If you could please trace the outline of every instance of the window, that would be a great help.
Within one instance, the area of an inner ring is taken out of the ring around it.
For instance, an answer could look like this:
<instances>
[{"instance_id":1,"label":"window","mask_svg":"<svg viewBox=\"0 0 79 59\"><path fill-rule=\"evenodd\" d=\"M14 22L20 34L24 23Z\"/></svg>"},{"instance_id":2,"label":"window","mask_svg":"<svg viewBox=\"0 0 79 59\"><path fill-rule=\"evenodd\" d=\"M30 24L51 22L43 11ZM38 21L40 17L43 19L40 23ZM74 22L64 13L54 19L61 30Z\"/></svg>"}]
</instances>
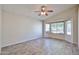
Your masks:
<instances>
[{"instance_id":1,"label":"window","mask_svg":"<svg viewBox=\"0 0 79 59\"><path fill-rule=\"evenodd\" d=\"M50 31L50 24L45 24L45 30L46 32Z\"/></svg>"},{"instance_id":2,"label":"window","mask_svg":"<svg viewBox=\"0 0 79 59\"><path fill-rule=\"evenodd\" d=\"M54 33L60 33L64 34L64 22L60 22L56 23L52 23L51 26L51 32Z\"/></svg>"},{"instance_id":3,"label":"window","mask_svg":"<svg viewBox=\"0 0 79 59\"><path fill-rule=\"evenodd\" d=\"M71 35L71 21L70 20L66 22L66 33L67 35Z\"/></svg>"},{"instance_id":4,"label":"window","mask_svg":"<svg viewBox=\"0 0 79 59\"><path fill-rule=\"evenodd\" d=\"M56 23L52 23L54 24L51 24L51 31L52 33L56 33Z\"/></svg>"}]
</instances>

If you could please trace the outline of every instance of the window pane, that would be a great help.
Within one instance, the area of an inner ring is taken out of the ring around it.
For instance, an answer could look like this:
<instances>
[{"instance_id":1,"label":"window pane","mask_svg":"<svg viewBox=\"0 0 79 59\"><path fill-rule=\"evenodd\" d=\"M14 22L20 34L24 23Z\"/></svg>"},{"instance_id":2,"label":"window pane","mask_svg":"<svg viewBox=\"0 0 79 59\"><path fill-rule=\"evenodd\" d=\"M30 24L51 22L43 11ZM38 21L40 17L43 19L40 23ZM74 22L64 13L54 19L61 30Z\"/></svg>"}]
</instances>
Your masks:
<instances>
[{"instance_id":1,"label":"window pane","mask_svg":"<svg viewBox=\"0 0 79 59\"><path fill-rule=\"evenodd\" d=\"M54 24L51 24L51 31L52 33L56 33L56 23L52 23Z\"/></svg>"},{"instance_id":2,"label":"window pane","mask_svg":"<svg viewBox=\"0 0 79 59\"><path fill-rule=\"evenodd\" d=\"M45 27L45 31L47 31L45 32L50 31L50 24L46 24Z\"/></svg>"},{"instance_id":3,"label":"window pane","mask_svg":"<svg viewBox=\"0 0 79 59\"><path fill-rule=\"evenodd\" d=\"M66 31L67 29L67 35L71 35L71 21L67 21L66 23L67 27Z\"/></svg>"},{"instance_id":4,"label":"window pane","mask_svg":"<svg viewBox=\"0 0 79 59\"><path fill-rule=\"evenodd\" d=\"M61 23L57 23L56 25L57 29L57 33L64 33L64 23L62 21Z\"/></svg>"},{"instance_id":5,"label":"window pane","mask_svg":"<svg viewBox=\"0 0 79 59\"><path fill-rule=\"evenodd\" d=\"M64 33L64 22L60 22L58 23L52 23L51 26L51 32L54 33Z\"/></svg>"}]
</instances>

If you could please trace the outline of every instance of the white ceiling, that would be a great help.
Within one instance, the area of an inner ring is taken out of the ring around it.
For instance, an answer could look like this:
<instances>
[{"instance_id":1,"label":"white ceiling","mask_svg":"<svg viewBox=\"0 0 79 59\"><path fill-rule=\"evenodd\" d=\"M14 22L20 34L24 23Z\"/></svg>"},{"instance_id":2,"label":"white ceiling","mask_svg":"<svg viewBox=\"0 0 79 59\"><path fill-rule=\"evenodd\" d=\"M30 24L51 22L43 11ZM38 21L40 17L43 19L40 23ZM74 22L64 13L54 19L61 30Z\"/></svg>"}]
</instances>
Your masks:
<instances>
[{"instance_id":1,"label":"white ceiling","mask_svg":"<svg viewBox=\"0 0 79 59\"><path fill-rule=\"evenodd\" d=\"M50 13L47 13L50 15L46 16L38 16L39 13L35 13L34 11L40 10L40 8L41 4L16 4L12 5L8 4L10 5L3 5L3 10L14 13L21 15L22 15L33 18L41 20L45 19L56 14L65 10L74 6L76 5L70 4L48 4L47 7L48 9L52 9L54 12Z\"/></svg>"}]
</instances>

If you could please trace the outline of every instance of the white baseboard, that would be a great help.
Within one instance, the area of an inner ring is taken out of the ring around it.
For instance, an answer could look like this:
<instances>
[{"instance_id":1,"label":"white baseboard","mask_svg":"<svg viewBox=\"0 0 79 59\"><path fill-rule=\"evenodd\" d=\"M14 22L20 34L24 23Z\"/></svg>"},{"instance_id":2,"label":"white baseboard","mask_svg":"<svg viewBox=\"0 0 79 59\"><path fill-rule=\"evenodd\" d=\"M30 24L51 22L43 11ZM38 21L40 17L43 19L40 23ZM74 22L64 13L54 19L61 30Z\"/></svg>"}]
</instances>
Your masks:
<instances>
[{"instance_id":1,"label":"white baseboard","mask_svg":"<svg viewBox=\"0 0 79 59\"><path fill-rule=\"evenodd\" d=\"M13 43L8 44L1 47L1 48L13 45L18 44L23 42L27 42L28 41L37 39L41 38L41 36L37 38L34 38L27 40L20 41Z\"/></svg>"}]
</instances>

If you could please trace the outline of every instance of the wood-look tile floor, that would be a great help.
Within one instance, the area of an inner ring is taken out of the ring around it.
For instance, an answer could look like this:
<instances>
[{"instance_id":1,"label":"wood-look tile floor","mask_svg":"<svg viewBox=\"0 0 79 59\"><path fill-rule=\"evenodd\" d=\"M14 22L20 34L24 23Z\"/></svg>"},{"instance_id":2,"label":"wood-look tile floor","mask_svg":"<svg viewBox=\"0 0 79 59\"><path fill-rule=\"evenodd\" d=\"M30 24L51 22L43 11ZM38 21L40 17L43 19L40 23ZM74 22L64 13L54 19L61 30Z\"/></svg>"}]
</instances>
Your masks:
<instances>
[{"instance_id":1,"label":"wood-look tile floor","mask_svg":"<svg viewBox=\"0 0 79 59\"><path fill-rule=\"evenodd\" d=\"M79 55L79 50L76 46L71 44L64 41L59 40L55 39L50 39L42 38L40 39L33 40L26 42L25 42L18 44L6 47L2 48L2 52L1 55Z\"/></svg>"}]
</instances>

